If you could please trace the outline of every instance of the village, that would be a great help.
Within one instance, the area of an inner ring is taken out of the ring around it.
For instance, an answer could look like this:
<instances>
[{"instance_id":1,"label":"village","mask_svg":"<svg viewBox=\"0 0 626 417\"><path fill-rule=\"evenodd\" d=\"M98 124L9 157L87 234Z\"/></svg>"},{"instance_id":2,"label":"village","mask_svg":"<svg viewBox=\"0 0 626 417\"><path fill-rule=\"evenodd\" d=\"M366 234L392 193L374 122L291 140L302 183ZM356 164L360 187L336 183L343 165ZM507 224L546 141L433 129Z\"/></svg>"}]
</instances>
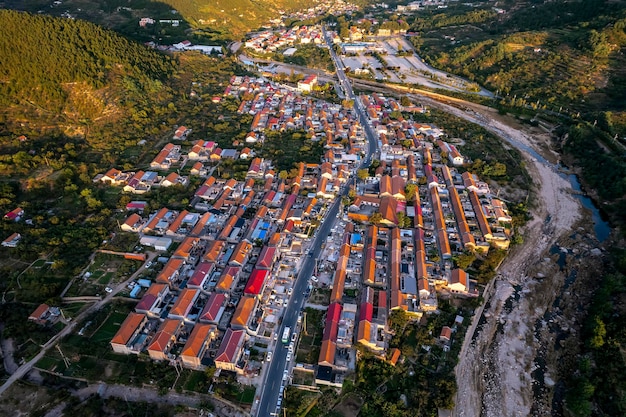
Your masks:
<instances>
[{"instance_id":1,"label":"village","mask_svg":"<svg viewBox=\"0 0 626 417\"><path fill-rule=\"evenodd\" d=\"M139 301L109 343L114 352L125 354L145 353L153 360L175 363L196 371L214 366L218 372L234 372L243 384L262 383L264 364L270 362L273 349L289 346L287 371L311 373L311 384L340 387L345 377L355 370L357 344L383 359L395 363L401 355L399 349L389 349L389 315L400 309L414 320L437 311L439 299L454 297L470 298L479 296L476 282L463 270L454 266L453 257L466 251L485 254L493 248L508 249L511 219L503 202L491 194L488 184L461 168L468 162L461 152L463 143L446 137L444 129L402 118L389 118L392 112L425 112L422 106L402 106L397 100L378 94L360 96L379 141L379 151L370 170L358 169L366 148L363 130L351 109L306 96L308 79L297 89L255 77L233 77L222 95L240 98L239 112L254 115L246 141L234 149L221 149L210 141L192 138L194 129L182 126L175 129L170 142L155 157L149 167L155 171L123 171L114 168L94 178L94 182L121 189L134 196L150 192L151 187L187 186L188 176L177 173L190 163L189 175L203 177L202 186L190 192L190 208L180 211L164 208L148 213L146 202L136 199L125 206L129 214L119 230L137 234L141 247L158 255L140 268L156 272L154 279L140 278L131 284L130 297ZM306 331L306 314L300 313L297 326L290 335L278 334L283 312L290 300L301 261L314 249L310 247L329 206L340 198L341 208L304 293L307 308L326 310L318 359L304 363L297 343ZM301 163L286 176L276 174L272 161L254 156L254 146L262 146L265 131L304 130L312 141L322 141L325 151L319 163ZM251 162L243 180L221 178L214 172L223 158L247 159ZM442 329L437 341L446 349L462 316ZM34 313L30 319L44 324L52 311L44 307L43 315ZM24 213L10 212L4 218L19 222ZM17 245L12 235L2 245Z\"/></svg>"}]
</instances>

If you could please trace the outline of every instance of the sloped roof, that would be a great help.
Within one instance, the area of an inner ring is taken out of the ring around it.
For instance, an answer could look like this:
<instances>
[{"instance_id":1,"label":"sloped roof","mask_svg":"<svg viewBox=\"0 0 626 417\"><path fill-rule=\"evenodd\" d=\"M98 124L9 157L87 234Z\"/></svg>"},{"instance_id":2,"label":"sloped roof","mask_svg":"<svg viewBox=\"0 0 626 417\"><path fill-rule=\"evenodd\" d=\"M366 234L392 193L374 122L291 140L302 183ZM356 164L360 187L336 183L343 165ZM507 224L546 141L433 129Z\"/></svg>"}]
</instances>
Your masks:
<instances>
[{"instance_id":1,"label":"sloped roof","mask_svg":"<svg viewBox=\"0 0 626 417\"><path fill-rule=\"evenodd\" d=\"M144 314L137 313L131 312L124 321L115 335L112 339L111 343L126 345L134 334L145 318L146 318Z\"/></svg>"},{"instance_id":2,"label":"sloped roof","mask_svg":"<svg viewBox=\"0 0 626 417\"><path fill-rule=\"evenodd\" d=\"M259 295L261 292L266 279L269 274L269 270L254 268L251 274L244 290L244 294Z\"/></svg>"},{"instance_id":3,"label":"sloped roof","mask_svg":"<svg viewBox=\"0 0 626 417\"><path fill-rule=\"evenodd\" d=\"M205 344L211 335L211 333L217 330L215 325L196 323L188 339L181 352L180 356L194 357L199 358L203 353Z\"/></svg>"},{"instance_id":4,"label":"sloped roof","mask_svg":"<svg viewBox=\"0 0 626 417\"><path fill-rule=\"evenodd\" d=\"M161 283L165 283L169 284L172 278L179 269L183 266L184 260L179 258L171 258L166 264L161 272L157 275L156 282Z\"/></svg>"},{"instance_id":5,"label":"sloped roof","mask_svg":"<svg viewBox=\"0 0 626 417\"><path fill-rule=\"evenodd\" d=\"M237 277L241 270L241 267L237 266L227 266L222 273L216 285L216 289L227 291L232 287L235 277Z\"/></svg>"},{"instance_id":6,"label":"sloped roof","mask_svg":"<svg viewBox=\"0 0 626 417\"><path fill-rule=\"evenodd\" d=\"M135 307L136 311L146 311L150 310L161 293L167 288L166 284L153 283L148 289L140 301Z\"/></svg>"},{"instance_id":7,"label":"sloped roof","mask_svg":"<svg viewBox=\"0 0 626 417\"><path fill-rule=\"evenodd\" d=\"M336 348L336 342L328 340L323 341L320 349L320 353L318 361L318 364L323 365L325 364L330 366L334 366L334 360Z\"/></svg>"},{"instance_id":8,"label":"sloped roof","mask_svg":"<svg viewBox=\"0 0 626 417\"><path fill-rule=\"evenodd\" d=\"M237 325L238 326L245 327L247 324L254 310L256 303L256 298L251 296L245 296L241 298L241 299L231 319L231 326Z\"/></svg>"},{"instance_id":9,"label":"sloped roof","mask_svg":"<svg viewBox=\"0 0 626 417\"><path fill-rule=\"evenodd\" d=\"M203 261L198 264L193 274L187 283L188 286L198 286L198 287L202 286L204 282L207 278L209 273L214 269L214 263L210 262Z\"/></svg>"},{"instance_id":10,"label":"sloped roof","mask_svg":"<svg viewBox=\"0 0 626 417\"><path fill-rule=\"evenodd\" d=\"M256 267L262 269L271 269L273 263L275 258L277 247L264 246L262 249L256 264Z\"/></svg>"},{"instance_id":11,"label":"sloped roof","mask_svg":"<svg viewBox=\"0 0 626 417\"><path fill-rule=\"evenodd\" d=\"M219 312L223 305L226 298L225 294L219 293L212 293L209 297L206 304L203 309L200 315L199 319L212 322L217 321Z\"/></svg>"},{"instance_id":12,"label":"sloped roof","mask_svg":"<svg viewBox=\"0 0 626 417\"><path fill-rule=\"evenodd\" d=\"M171 309L169 314L170 316L174 315L179 316L186 316L193 304L196 298L199 293L199 289L194 289L186 288L181 291L174 305Z\"/></svg>"},{"instance_id":13,"label":"sloped roof","mask_svg":"<svg viewBox=\"0 0 626 417\"><path fill-rule=\"evenodd\" d=\"M180 328L182 321L179 319L165 319L159 328L148 348L148 351L163 352L168 348L170 343L172 339L176 337Z\"/></svg>"},{"instance_id":14,"label":"sloped roof","mask_svg":"<svg viewBox=\"0 0 626 417\"><path fill-rule=\"evenodd\" d=\"M246 333L242 330L233 330L229 327L226 332L218 350L216 354L215 361L232 363L236 358L237 354L237 350L241 343Z\"/></svg>"}]
</instances>

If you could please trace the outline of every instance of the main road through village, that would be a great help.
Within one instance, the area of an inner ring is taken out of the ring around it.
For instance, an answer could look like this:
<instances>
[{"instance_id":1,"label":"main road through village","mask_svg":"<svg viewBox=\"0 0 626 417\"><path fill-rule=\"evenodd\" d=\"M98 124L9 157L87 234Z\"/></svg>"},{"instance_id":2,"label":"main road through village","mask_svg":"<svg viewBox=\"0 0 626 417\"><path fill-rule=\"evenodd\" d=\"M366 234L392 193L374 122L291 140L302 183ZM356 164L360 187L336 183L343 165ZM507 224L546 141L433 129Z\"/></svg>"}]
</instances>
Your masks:
<instances>
[{"instance_id":1,"label":"main road through village","mask_svg":"<svg viewBox=\"0 0 626 417\"><path fill-rule=\"evenodd\" d=\"M285 310L281 326L277 332L280 337L286 327L296 329L297 320L305 302L305 293L316 264L317 259L321 252L322 245L325 241L336 218L341 202L341 198L347 194L348 188L346 185L328 209L324 220L318 229L307 254L300 264L300 270L294 283L293 294ZM285 384L283 376L286 369L290 372L291 363L287 363L287 345L283 344L278 340L271 360L266 371L256 415L262 417L277 415L281 408L277 404L281 394L280 387ZM362 105L355 96L342 64L333 50L331 42L325 31L324 36L329 48L335 67L340 86L346 98L354 100L354 108L368 140L367 154L361 161L360 168L367 168L371 164L372 156L377 148L378 142Z\"/></svg>"}]
</instances>

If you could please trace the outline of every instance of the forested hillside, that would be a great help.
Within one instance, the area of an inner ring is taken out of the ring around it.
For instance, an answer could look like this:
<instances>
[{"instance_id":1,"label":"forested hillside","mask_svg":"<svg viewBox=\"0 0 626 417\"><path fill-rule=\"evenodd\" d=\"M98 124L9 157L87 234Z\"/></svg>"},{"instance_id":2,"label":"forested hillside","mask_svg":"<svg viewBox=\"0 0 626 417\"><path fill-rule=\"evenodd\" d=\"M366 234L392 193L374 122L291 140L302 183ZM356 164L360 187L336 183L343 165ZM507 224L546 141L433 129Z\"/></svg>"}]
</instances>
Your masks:
<instances>
[{"instance_id":1,"label":"forested hillside","mask_svg":"<svg viewBox=\"0 0 626 417\"><path fill-rule=\"evenodd\" d=\"M462 75L481 84L505 97L509 104L520 106L531 105L557 111L562 108L580 111L612 108L621 111L624 107L626 79L623 50L626 45L626 2L597 0L546 2L542 0L535 0L523 3L511 1L498 2L499 14L487 3L481 10L460 5L445 11L431 10L421 12L410 21L412 30L418 32L421 36L411 38L425 59L436 67Z\"/></svg>"},{"instance_id":2,"label":"forested hillside","mask_svg":"<svg viewBox=\"0 0 626 417\"><path fill-rule=\"evenodd\" d=\"M132 99L133 91L138 87L143 90L157 92L160 88L160 81L173 73L174 67L172 60L141 45L133 43L114 33L87 22L33 15L11 11L0 11L0 76L3 81L0 85L0 105L5 116L18 117L23 113L16 107L33 107L44 113L77 120L94 119L116 112L120 98Z\"/></svg>"}]
</instances>

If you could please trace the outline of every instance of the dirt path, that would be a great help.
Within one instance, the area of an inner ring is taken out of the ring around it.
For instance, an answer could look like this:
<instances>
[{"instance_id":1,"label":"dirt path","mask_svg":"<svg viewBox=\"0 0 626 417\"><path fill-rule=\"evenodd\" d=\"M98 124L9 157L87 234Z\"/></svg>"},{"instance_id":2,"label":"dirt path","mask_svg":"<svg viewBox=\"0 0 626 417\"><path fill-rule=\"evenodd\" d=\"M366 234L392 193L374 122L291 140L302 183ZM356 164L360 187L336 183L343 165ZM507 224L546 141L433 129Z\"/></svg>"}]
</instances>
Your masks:
<instances>
[{"instance_id":1,"label":"dirt path","mask_svg":"<svg viewBox=\"0 0 626 417\"><path fill-rule=\"evenodd\" d=\"M524 245L514 248L501 266L492 290L486 295L488 302L484 310L484 317L471 343L467 343L456 370L457 381L459 388L453 415L457 417L485 416L490 417L512 416L549 415L549 409L538 413L534 403L534 380L532 374L536 368L535 361L544 342L535 336L535 325L551 307L565 279L549 253L563 237L570 234L584 214L580 204L570 193L570 184L549 164L539 161L528 153L532 150L543 156L549 161L555 161L555 155L551 153L543 135L533 135L515 123L511 123L490 109L479 106L466 105L464 110L424 98L425 102L482 126L508 141L520 150L524 156L527 167L535 183L535 195L531 205L532 218L523 230Z\"/></svg>"}]
</instances>

